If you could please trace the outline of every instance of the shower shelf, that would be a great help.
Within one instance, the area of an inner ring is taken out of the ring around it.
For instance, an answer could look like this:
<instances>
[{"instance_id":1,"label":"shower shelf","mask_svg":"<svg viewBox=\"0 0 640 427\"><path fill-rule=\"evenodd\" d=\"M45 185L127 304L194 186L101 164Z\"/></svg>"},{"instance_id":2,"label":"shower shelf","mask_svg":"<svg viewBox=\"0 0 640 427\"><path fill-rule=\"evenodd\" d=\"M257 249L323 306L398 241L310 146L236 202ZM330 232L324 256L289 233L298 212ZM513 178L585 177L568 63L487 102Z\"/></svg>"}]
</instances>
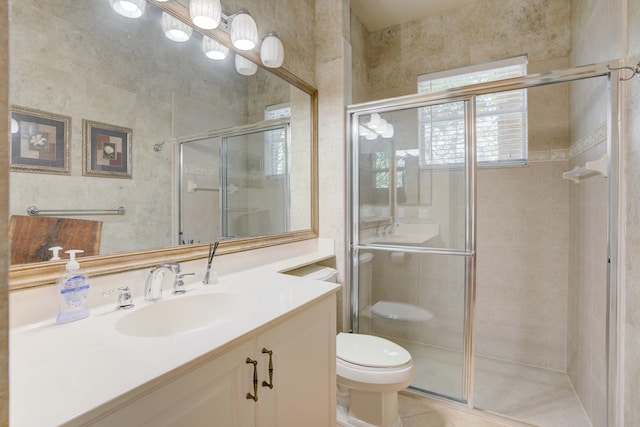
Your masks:
<instances>
[{"instance_id":1,"label":"shower shelf","mask_svg":"<svg viewBox=\"0 0 640 427\"><path fill-rule=\"evenodd\" d=\"M586 162L584 166L576 166L570 171L562 173L562 178L570 180L577 184L579 183L582 178L598 175L600 175L606 178L607 177L608 161L606 154L596 160Z\"/></svg>"}]
</instances>

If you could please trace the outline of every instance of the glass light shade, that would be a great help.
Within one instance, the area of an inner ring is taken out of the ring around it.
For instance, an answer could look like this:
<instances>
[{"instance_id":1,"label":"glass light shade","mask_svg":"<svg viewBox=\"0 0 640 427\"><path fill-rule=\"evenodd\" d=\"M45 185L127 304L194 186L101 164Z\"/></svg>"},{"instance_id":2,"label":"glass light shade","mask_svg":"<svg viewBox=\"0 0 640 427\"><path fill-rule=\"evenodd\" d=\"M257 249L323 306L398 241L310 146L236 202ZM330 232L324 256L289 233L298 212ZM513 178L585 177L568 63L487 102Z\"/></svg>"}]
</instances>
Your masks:
<instances>
[{"instance_id":1,"label":"glass light shade","mask_svg":"<svg viewBox=\"0 0 640 427\"><path fill-rule=\"evenodd\" d=\"M245 11L240 11L232 20L230 26L230 37L235 47L241 50L250 50L255 47L258 41L258 35L256 23L250 15Z\"/></svg>"},{"instance_id":2,"label":"glass light shade","mask_svg":"<svg viewBox=\"0 0 640 427\"><path fill-rule=\"evenodd\" d=\"M382 120L381 116L377 113L372 113L369 121L366 126L370 129L375 130L379 128L381 124Z\"/></svg>"},{"instance_id":3,"label":"glass light shade","mask_svg":"<svg viewBox=\"0 0 640 427\"><path fill-rule=\"evenodd\" d=\"M255 74L257 70L257 64L256 64L240 55L236 54L235 59L235 66L238 73L242 75L250 76Z\"/></svg>"},{"instance_id":4,"label":"glass light shade","mask_svg":"<svg viewBox=\"0 0 640 427\"><path fill-rule=\"evenodd\" d=\"M146 0L109 0L110 4L114 11L123 16L130 18L138 18L143 15L146 5Z\"/></svg>"},{"instance_id":5,"label":"glass light shade","mask_svg":"<svg viewBox=\"0 0 640 427\"><path fill-rule=\"evenodd\" d=\"M18 133L19 129L19 125L17 121L18 120L16 120L12 118L11 121L11 133L13 134Z\"/></svg>"},{"instance_id":6,"label":"glass light shade","mask_svg":"<svg viewBox=\"0 0 640 427\"><path fill-rule=\"evenodd\" d=\"M377 133L377 134L382 135L387 127L388 126L388 122L384 119L381 119L379 124L372 129Z\"/></svg>"},{"instance_id":7,"label":"glass light shade","mask_svg":"<svg viewBox=\"0 0 640 427\"><path fill-rule=\"evenodd\" d=\"M366 127L361 125L359 125L359 136L363 137L367 140L373 140L377 139L378 135L377 134Z\"/></svg>"},{"instance_id":8,"label":"glass light shade","mask_svg":"<svg viewBox=\"0 0 640 427\"><path fill-rule=\"evenodd\" d=\"M225 59L230 49L228 48L217 41L207 36L203 36L203 40L202 49L204 53L208 58L216 60L220 60Z\"/></svg>"},{"instance_id":9,"label":"glass light shade","mask_svg":"<svg viewBox=\"0 0 640 427\"><path fill-rule=\"evenodd\" d=\"M188 40L191 36L193 28L174 17L170 15L163 11L161 22L162 29L165 34L165 36L171 40L178 42L184 42Z\"/></svg>"},{"instance_id":10,"label":"glass light shade","mask_svg":"<svg viewBox=\"0 0 640 427\"><path fill-rule=\"evenodd\" d=\"M394 135L394 128L392 124L388 123L381 135L384 138L392 138Z\"/></svg>"},{"instance_id":11,"label":"glass light shade","mask_svg":"<svg viewBox=\"0 0 640 427\"><path fill-rule=\"evenodd\" d=\"M190 16L194 24L199 27L205 29L213 29L218 27L220 23L222 13L220 0L190 0L189 5Z\"/></svg>"},{"instance_id":12,"label":"glass light shade","mask_svg":"<svg viewBox=\"0 0 640 427\"><path fill-rule=\"evenodd\" d=\"M271 33L263 40L260 52L262 62L266 67L273 68L278 68L283 64L284 56L284 48L282 43L275 33Z\"/></svg>"}]
</instances>

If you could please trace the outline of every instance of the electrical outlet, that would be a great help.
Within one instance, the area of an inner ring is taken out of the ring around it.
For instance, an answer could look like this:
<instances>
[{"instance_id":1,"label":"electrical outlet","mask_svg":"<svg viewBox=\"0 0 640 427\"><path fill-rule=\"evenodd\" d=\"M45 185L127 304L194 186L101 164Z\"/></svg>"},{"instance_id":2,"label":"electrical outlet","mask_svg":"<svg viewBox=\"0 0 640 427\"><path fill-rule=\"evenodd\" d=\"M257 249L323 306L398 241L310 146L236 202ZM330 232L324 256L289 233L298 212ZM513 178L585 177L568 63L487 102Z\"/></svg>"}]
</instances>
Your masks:
<instances>
[{"instance_id":1,"label":"electrical outlet","mask_svg":"<svg viewBox=\"0 0 640 427\"><path fill-rule=\"evenodd\" d=\"M403 207L399 207L397 211L398 211L398 217L400 218L404 218L405 216L405 209Z\"/></svg>"},{"instance_id":2,"label":"electrical outlet","mask_svg":"<svg viewBox=\"0 0 640 427\"><path fill-rule=\"evenodd\" d=\"M419 219L429 219L429 208L419 208L418 213Z\"/></svg>"}]
</instances>

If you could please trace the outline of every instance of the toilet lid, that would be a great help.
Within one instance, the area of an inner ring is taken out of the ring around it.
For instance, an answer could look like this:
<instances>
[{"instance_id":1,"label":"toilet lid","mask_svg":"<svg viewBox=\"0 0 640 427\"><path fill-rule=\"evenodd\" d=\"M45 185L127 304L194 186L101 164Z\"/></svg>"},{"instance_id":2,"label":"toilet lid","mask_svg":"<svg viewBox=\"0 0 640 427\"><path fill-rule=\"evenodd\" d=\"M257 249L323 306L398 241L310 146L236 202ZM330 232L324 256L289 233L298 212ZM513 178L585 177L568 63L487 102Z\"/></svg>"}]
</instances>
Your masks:
<instances>
[{"instance_id":1,"label":"toilet lid","mask_svg":"<svg viewBox=\"0 0 640 427\"><path fill-rule=\"evenodd\" d=\"M324 281L328 281L336 272L336 270L332 268L318 265L309 265L295 270L295 275L298 276L315 280Z\"/></svg>"},{"instance_id":2,"label":"toilet lid","mask_svg":"<svg viewBox=\"0 0 640 427\"><path fill-rule=\"evenodd\" d=\"M423 322L431 320L434 316L430 311L414 305L403 303L388 301L379 301L373 305L371 309L372 313L377 316L389 319L413 322Z\"/></svg>"},{"instance_id":3,"label":"toilet lid","mask_svg":"<svg viewBox=\"0 0 640 427\"><path fill-rule=\"evenodd\" d=\"M375 367L395 367L404 365L411 361L411 355L406 349L390 341L380 337L362 334L339 333L336 338L336 356L340 359L350 363L362 366Z\"/></svg>"}]
</instances>

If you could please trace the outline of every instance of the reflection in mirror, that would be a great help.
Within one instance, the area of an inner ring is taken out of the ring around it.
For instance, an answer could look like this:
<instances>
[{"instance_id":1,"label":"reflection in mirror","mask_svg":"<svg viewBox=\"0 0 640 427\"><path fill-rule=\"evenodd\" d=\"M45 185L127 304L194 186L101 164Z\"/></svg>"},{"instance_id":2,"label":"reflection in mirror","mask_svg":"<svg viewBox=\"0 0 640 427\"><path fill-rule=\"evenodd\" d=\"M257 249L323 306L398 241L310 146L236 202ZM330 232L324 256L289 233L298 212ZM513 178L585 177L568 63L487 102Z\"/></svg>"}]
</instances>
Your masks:
<instances>
[{"instance_id":1,"label":"reflection in mirror","mask_svg":"<svg viewBox=\"0 0 640 427\"><path fill-rule=\"evenodd\" d=\"M220 240L235 238L260 236L288 232L291 227L290 178L290 119L280 120L239 127L212 133L204 139L190 138L180 142L180 219L180 237L186 243ZM206 165L220 163L219 171ZM220 161L211 162L211 158L217 157L220 152ZM201 215L210 211L212 215ZM211 216L215 217L217 221L211 221Z\"/></svg>"},{"instance_id":2,"label":"reflection in mirror","mask_svg":"<svg viewBox=\"0 0 640 427\"><path fill-rule=\"evenodd\" d=\"M174 164L174 142L187 136L265 121L267 106L290 102L291 117L289 202L296 203L295 214L291 214L288 227L260 228L260 235L312 229L312 134L313 112L311 91L305 85L303 91L277 75L260 68L251 76L240 75L235 69L235 56L232 52L223 60L213 61L202 53L203 36L195 30L187 42L177 43L164 37L160 26L162 11L150 2L140 19L126 18L115 13L107 1L57 0L49 1L21 0L12 3L10 28L10 89L12 105L70 117L69 174L45 174L36 170L12 169L10 180L10 215L26 215L25 208L34 205L43 210L114 209L125 207L125 215L69 216L102 222L100 255L164 248L188 241L206 241L218 236L236 236L233 230L222 231L220 209L211 206L196 213L204 222L197 227L211 227L206 233L196 232L187 239L180 239L177 215L172 215L172 206L177 196L172 190L178 178ZM83 120L130 130L130 176L87 176L86 154L91 151L106 156L101 148L110 144L117 147L102 160L110 167L118 166L128 142L113 137L106 142L83 132ZM230 165L222 166L217 146L200 141L202 148L212 149L203 170L208 180L225 168L231 173ZM42 152L31 152L27 146L20 154L28 163L37 164ZM202 191L193 194L220 197L219 193ZM282 210L291 208L283 197ZM257 231L238 235L258 235Z\"/></svg>"}]
</instances>

